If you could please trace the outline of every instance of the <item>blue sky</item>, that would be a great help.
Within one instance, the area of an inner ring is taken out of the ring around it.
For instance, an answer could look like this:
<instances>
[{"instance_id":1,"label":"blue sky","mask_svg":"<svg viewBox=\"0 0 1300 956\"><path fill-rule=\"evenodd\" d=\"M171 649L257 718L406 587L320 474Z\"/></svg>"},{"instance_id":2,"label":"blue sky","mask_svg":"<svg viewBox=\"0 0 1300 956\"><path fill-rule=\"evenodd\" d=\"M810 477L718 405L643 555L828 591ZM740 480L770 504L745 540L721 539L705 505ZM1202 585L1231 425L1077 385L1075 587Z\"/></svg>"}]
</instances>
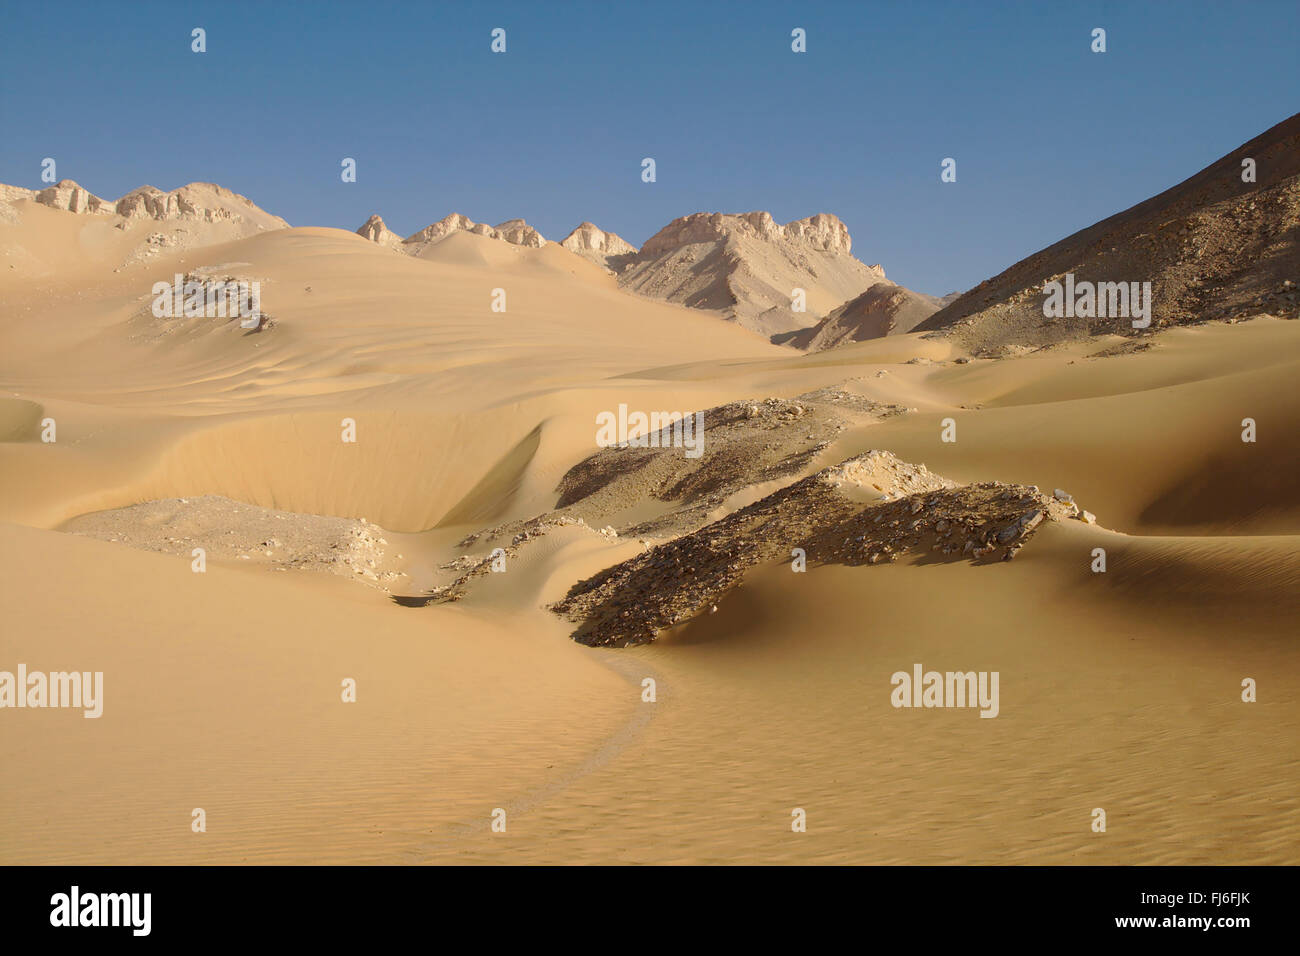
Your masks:
<instances>
[{"instance_id":1,"label":"blue sky","mask_svg":"<svg viewBox=\"0 0 1300 956\"><path fill-rule=\"evenodd\" d=\"M848 223L857 255L908 287L936 294L969 287L1047 244L1167 188L1300 109L1300 3L767 3L112 3L8 4L0 45L0 182L40 188L40 160L55 157L60 174L109 199L147 183L169 190L190 181L218 181L295 224L357 228L373 211L404 236L455 210L489 224L520 216L555 240L586 219L639 244L674 217L697 211L768 210L780 221L831 211ZM492 28L507 29L507 53L489 51ZM341 158L357 159L357 183L340 181ZM957 183L939 182L943 158L957 159ZM791 53L790 31L805 28L809 52ZM1092 28L1106 28L1108 52L1090 52ZM191 53L191 29L207 30L207 53ZM642 183L639 163L656 159L658 182Z\"/></svg>"}]
</instances>

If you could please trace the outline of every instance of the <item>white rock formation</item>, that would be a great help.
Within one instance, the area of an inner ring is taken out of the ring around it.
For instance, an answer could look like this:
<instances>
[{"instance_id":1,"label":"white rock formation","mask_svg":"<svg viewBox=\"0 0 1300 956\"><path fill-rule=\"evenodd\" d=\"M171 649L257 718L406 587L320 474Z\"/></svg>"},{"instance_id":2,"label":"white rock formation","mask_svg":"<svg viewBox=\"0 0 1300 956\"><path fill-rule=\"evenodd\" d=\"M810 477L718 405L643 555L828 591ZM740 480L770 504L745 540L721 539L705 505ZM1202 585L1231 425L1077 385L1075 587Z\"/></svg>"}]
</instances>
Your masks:
<instances>
[{"instance_id":1,"label":"white rock formation","mask_svg":"<svg viewBox=\"0 0 1300 956\"><path fill-rule=\"evenodd\" d=\"M769 242L786 242L804 245L816 251L847 255L851 253L852 242L847 227L835 215L823 213L782 225L777 224L768 212L758 211L742 214L698 213L675 219L648 240L641 249L642 254L653 254L691 243L723 240L734 237L750 237Z\"/></svg>"},{"instance_id":2,"label":"white rock formation","mask_svg":"<svg viewBox=\"0 0 1300 956\"><path fill-rule=\"evenodd\" d=\"M380 216L376 214L370 217L365 224L356 230L357 234L368 240L393 248L399 247L403 241L401 237L388 229Z\"/></svg>"},{"instance_id":3,"label":"white rock formation","mask_svg":"<svg viewBox=\"0 0 1300 956\"><path fill-rule=\"evenodd\" d=\"M547 240L535 229L527 224L523 219L512 219L495 226L495 237L516 245L538 248L545 244Z\"/></svg>"},{"instance_id":4,"label":"white rock formation","mask_svg":"<svg viewBox=\"0 0 1300 956\"><path fill-rule=\"evenodd\" d=\"M464 215L453 213L403 240L403 245L413 247L405 251L417 252L422 248L442 240L454 232L463 231L528 247L539 248L548 241L535 229L521 219L508 220L495 227L475 222Z\"/></svg>"},{"instance_id":5,"label":"white rock formation","mask_svg":"<svg viewBox=\"0 0 1300 956\"><path fill-rule=\"evenodd\" d=\"M114 213L114 203L100 199L89 192L72 180L63 180L36 193L34 197L35 201L51 207L77 213L108 215Z\"/></svg>"},{"instance_id":6,"label":"white rock formation","mask_svg":"<svg viewBox=\"0 0 1300 956\"><path fill-rule=\"evenodd\" d=\"M605 255L619 255L638 252L637 248L614 233L606 232L589 222L583 222L570 233L561 243L563 247L575 252L593 252Z\"/></svg>"},{"instance_id":7,"label":"white rock formation","mask_svg":"<svg viewBox=\"0 0 1300 956\"><path fill-rule=\"evenodd\" d=\"M736 214L699 213L675 219L644 243L639 252L618 262L619 285L636 293L702 309L713 310L775 340L814 325L833 309L886 278L880 265L866 265L851 255L852 241L846 225L835 216L824 213L780 225L768 212ZM796 307L796 289L802 296L802 310Z\"/></svg>"},{"instance_id":8,"label":"white rock formation","mask_svg":"<svg viewBox=\"0 0 1300 956\"><path fill-rule=\"evenodd\" d=\"M74 181L66 179L39 191L0 184L0 201L11 202L30 199L49 207L83 215L114 215L129 220L231 223L247 227L244 232L287 227L287 222L262 210L245 197L218 185L209 183L192 183L167 193L152 186L143 186L114 201L102 200Z\"/></svg>"},{"instance_id":9,"label":"white rock formation","mask_svg":"<svg viewBox=\"0 0 1300 956\"><path fill-rule=\"evenodd\" d=\"M33 200L36 194L35 191L21 187L0 184L0 202L10 203L22 200Z\"/></svg>"}]
</instances>

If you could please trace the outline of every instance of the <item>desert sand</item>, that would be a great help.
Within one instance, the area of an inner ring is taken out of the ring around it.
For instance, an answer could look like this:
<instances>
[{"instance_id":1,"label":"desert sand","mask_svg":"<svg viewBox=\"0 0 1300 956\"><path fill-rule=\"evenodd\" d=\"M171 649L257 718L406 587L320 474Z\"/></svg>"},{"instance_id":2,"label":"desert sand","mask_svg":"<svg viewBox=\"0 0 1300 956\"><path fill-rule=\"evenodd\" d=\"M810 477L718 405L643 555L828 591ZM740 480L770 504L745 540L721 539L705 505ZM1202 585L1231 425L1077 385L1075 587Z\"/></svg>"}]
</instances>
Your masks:
<instances>
[{"instance_id":1,"label":"desert sand","mask_svg":"<svg viewBox=\"0 0 1300 956\"><path fill-rule=\"evenodd\" d=\"M3 713L0 860L6 863L1300 863L1300 599L1299 324L1261 309L1242 320L1082 338L986 359L957 337L912 332L801 354L733 321L621 289L605 257L632 254L588 222L571 244L532 243L524 225L449 229L409 250L376 218L367 237L330 228L236 228L200 221L186 243L149 243L162 222L74 212L18 196L0 226L0 669L103 671L103 716L45 708ZM257 278L269 323L254 333L225 320L154 318L149 287L176 274ZM1000 713L892 707L891 674L914 667L1000 672ZM596 416L620 408L705 412L705 451L596 447ZM1258 681L1258 702L1242 702L1242 679ZM807 811L807 833L791 832L793 809ZM808 570L793 571L790 550L803 545ZM1241 441L1243 418L1257 421L1257 442ZM1106 809L1107 832L1092 832L1093 808ZM1107 550L1106 573L1092 571L1094 548ZM192 548L206 550L206 571L192 571ZM205 810L206 832L191 831L193 809Z\"/></svg>"}]
</instances>

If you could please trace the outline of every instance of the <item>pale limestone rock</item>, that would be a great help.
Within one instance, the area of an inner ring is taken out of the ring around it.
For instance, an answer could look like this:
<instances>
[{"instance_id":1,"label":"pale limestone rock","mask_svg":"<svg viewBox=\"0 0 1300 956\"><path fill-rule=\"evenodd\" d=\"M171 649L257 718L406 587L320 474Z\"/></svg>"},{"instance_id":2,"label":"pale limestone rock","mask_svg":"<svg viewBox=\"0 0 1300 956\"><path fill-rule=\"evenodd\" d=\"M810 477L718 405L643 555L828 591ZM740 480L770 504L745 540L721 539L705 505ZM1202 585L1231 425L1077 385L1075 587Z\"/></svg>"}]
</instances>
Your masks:
<instances>
[{"instance_id":1,"label":"pale limestone rock","mask_svg":"<svg viewBox=\"0 0 1300 956\"><path fill-rule=\"evenodd\" d=\"M114 213L114 204L101 199L89 192L72 180L64 180L35 194L35 200L50 207L76 213L102 215L108 215Z\"/></svg>"},{"instance_id":2,"label":"pale limestone rock","mask_svg":"<svg viewBox=\"0 0 1300 956\"><path fill-rule=\"evenodd\" d=\"M380 216L376 214L370 217L365 224L356 230L357 234L368 240L385 246L392 247L400 246L403 241L401 237L387 229L386 225Z\"/></svg>"},{"instance_id":3,"label":"pale limestone rock","mask_svg":"<svg viewBox=\"0 0 1300 956\"><path fill-rule=\"evenodd\" d=\"M438 242L454 232L463 231L527 247L538 248L546 244L546 240L539 232L521 219L511 219L494 227L481 223L477 223L465 216L457 213L453 213L402 241L404 245L418 247Z\"/></svg>"},{"instance_id":4,"label":"pale limestone rock","mask_svg":"<svg viewBox=\"0 0 1300 956\"><path fill-rule=\"evenodd\" d=\"M602 255L620 255L637 253L637 248L616 234L603 231L590 222L583 222L561 241L561 245L568 250L579 253L598 253Z\"/></svg>"}]
</instances>

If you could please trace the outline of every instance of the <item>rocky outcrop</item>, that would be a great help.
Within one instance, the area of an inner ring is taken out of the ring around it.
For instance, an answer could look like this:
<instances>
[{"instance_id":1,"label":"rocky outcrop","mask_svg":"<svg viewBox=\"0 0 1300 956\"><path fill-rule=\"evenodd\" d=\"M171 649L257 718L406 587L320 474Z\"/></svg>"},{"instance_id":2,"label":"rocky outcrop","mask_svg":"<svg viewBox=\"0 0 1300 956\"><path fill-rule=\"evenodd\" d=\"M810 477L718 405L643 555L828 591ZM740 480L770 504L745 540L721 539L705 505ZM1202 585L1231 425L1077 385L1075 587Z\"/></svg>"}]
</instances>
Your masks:
<instances>
[{"instance_id":1,"label":"rocky outcrop","mask_svg":"<svg viewBox=\"0 0 1300 956\"><path fill-rule=\"evenodd\" d=\"M143 186L120 198L116 204L117 215L130 219L149 219L157 221L176 221L247 224L258 229L286 228L289 224L281 218L265 212L245 197L221 186L211 183L192 183L166 193L152 186Z\"/></svg>"},{"instance_id":2,"label":"rocky outcrop","mask_svg":"<svg viewBox=\"0 0 1300 956\"><path fill-rule=\"evenodd\" d=\"M765 242L782 242L799 243L819 252L850 255L852 243L847 227L837 216L823 213L782 225L777 224L768 212L757 211L743 214L699 213L675 219L645 242L641 250L643 254L654 255L692 243L722 241L735 237L755 238Z\"/></svg>"},{"instance_id":3,"label":"rocky outcrop","mask_svg":"<svg viewBox=\"0 0 1300 956\"><path fill-rule=\"evenodd\" d=\"M335 574L387 591L405 575L394 569L384 529L365 520L305 514L265 508L213 495L199 497L160 499L74 518L64 530L71 533L125 544L133 548L189 557L195 547L202 547L210 560L247 561L252 565L284 571L315 571Z\"/></svg>"},{"instance_id":4,"label":"rocky outcrop","mask_svg":"<svg viewBox=\"0 0 1300 956\"><path fill-rule=\"evenodd\" d=\"M126 220L226 223L241 227L234 231L242 235L265 229L286 228L287 222L262 210L245 197L218 185L209 183L192 183L169 192L145 185L114 201L103 200L72 180L63 180L38 192L0 184L0 200L8 202L30 199L52 208L83 215L116 216Z\"/></svg>"},{"instance_id":5,"label":"rocky outcrop","mask_svg":"<svg viewBox=\"0 0 1300 956\"><path fill-rule=\"evenodd\" d=\"M34 197L35 201L54 208L76 213L102 215L108 215L114 212L114 203L98 198L72 180L63 180L58 183L36 193Z\"/></svg>"},{"instance_id":6,"label":"rocky outcrop","mask_svg":"<svg viewBox=\"0 0 1300 956\"><path fill-rule=\"evenodd\" d=\"M431 247L455 233L469 233L527 248L541 248L548 241L523 219L511 219L494 226L477 222L459 213L452 213L404 239L387 229L380 215L372 215L356 232L364 238L413 256L419 256Z\"/></svg>"},{"instance_id":7,"label":"rocky outcrop","mask_svg":"<svg viewBox=\"0 0 1300 956\"><path fill-rule=\"evenodd\" d=\"M1041 250L973 288L917 327L950 337L977 354L1000 354L1007 348L1034 347L1101 334L1150 335L1162 327L1219 319L1231 321L1263 313L1286 318L1300 317L1300 298L1284 284L1300 275L1300 114L1296 114L1170 189ZM1101 283L1150 283L1148 326L1133 327L1131 315L1091 316L1092 308L1079 317L1046 319L1044 284L1068 276L1080 288ZM1254 168L1256 177L1243 182L1244 168Z\"/></svg>"},{"instance_id":8,"label":"rocky outcrop","mask_svg":"<svg viewBox=\"0 0 1300 956\"><path fill-rule=\"evenodd\" d=\"M636 248L616 234L603 231L590 222L583 222L560 242L563 247L575 252L596 252L608 255L619 255L638 252Z\"/></svg>"},{"instance_id":9,"label":"rocky outcrop","mask_svg":"<svg viewBox=\"0 0 1300 956\"><path fill-rule=\"evenodd\" d=\"M494 237L516 245L534 248L540 248L547 241L537 230L530 226L522 219L511 219L494 227Z\"/></svg>"},{"instance_id":10,"label":"rocky outcrop","mask_svg":"<svg viewBox=\"0 0 1300 956\"><path fill-rule=\"evenodd\" d=\"M0 204L9 204L23 200L33 200L36 194L35 191L21 187L0 184Z\"/></svg>"},{"instance_id":11,"label":"rocky outcrop","mask_svg":"<svg viewBox=\"0 0 1300 956\"><path fill-rule=\"evenodd\" d=\"M990 563L1013 559L1045 521L1086 520L1074 505L1042 494L1037 487L990 482L962 485L900 459L888 451L872 450L802 479L697 530L658 545L576 584L551 608L575 624L574 640L593 646L623 646L652 642L664 631L709 611L757 565L790 560L793 548L802 548L809 566L835 564L859 567L905 561Z\"/></svg>"},{"instance_id":12,"label":"rocky outcrop","mask_svg":"<svg viewBox=\"0 0 1300 956\"><path fill-rule=\"evenodd\" d=\"M370 241L389 247L399 247L403 241L401 237L388 229L380 216L376 214L370 217L365 224L356 230L357 234Z\"/></svg>"},{"instance_id":13,"label":"rocky outcrop","mask_svg":"<svg viewBox=\"0 0 1300 956\"><path fill-rule=\"evenodd\" d=\"M818 214L808 218L791 222L782 227L786 239L790 241L798 241L825 252L849 255L851 251L851 238L844 223L835 216L828 214Z\"/></svg>"},{"instance_id":14,"label":"rocky outcrop","mask_svg":"<svg viewBox=\"0 0 1300 956\"><path fill-rule=\"evenodd\" d=\"M886 281L877 283L860 295L832 311L816 326L796 334L789 344L814 352L850 343L907 333L942 307L940 300Z\"/></svg>"},{"instance_id":15,"label":"rocky outcrop","mask_svg":"<svg viewBox=\"0 0 1300 956\"><path fill-rule=\"evenodd\" d=\"M630 291L700 309L714 310L748 328L773 338L814 325L833 309L886 277L880 265L866 265L851 255L852 239L845 224L835 216L824 213L780 225L768 212L736 214L699 213L675 219L644 243L639 252L619 257L615 263L620 285Z\"/></svg>"},{"instance_id":16,"label":"rocky outcrop","mask_svg":"<svg viewBox=\"0 0 1300 956\"><path fill-rule=\"evenodd\" d=\"M477 223L465 216L457 213L453 213L402 240L406 251L414 253L427 246L440 241L455 232L462 231L508 242L517 245L539 249L547 241L541 234L522 219L511 219L494 227L481 223Z\"/></svg>"},{"instance_id":17,"label":"rocky outcrop","mask_svg":"<svg viewBox=\"0 0 1300 956\"><path fill-rule=\"evenodd\" d=\"M616 271L616 264L610 261L617 257L635 255L638 249L616 234L602 230L590 222L583 222L560 242L562 247L611 271Z\"/></svg>"},{"instance_id":18,"label":"rocky outcrop","mask_svg":"<svg viewBox=\"0 0 1300 956\"><path fill-rule=\"evenodd\" d=\"M437 242L456 231L464 231L491 237L493 229L485 224L479 224L460 214L453 213L402 240L407 245L428 244Z\"/></svg>"}]
</instances>

